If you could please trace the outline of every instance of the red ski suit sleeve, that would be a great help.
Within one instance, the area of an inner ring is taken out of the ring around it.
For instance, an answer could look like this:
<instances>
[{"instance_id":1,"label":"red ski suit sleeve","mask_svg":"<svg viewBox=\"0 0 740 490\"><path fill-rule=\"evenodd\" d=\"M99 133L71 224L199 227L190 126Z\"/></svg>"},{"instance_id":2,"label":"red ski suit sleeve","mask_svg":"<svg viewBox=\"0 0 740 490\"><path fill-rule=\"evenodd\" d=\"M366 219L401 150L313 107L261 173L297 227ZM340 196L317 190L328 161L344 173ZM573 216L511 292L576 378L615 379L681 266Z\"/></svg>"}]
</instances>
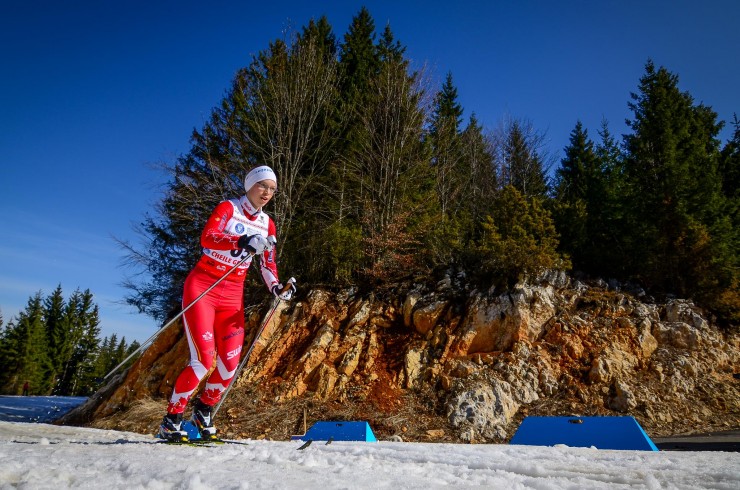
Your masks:
<instances>
[{"instance_id":1,"label":"red ski suit sleeve","mask_svg":"<svg viewBox=\"0 0 740 490\"><path fill-rule=\"evenodd\" d=\"M201 244L204 248L208 248L218 250L235 250L240 248L237 244L239 236L230 234L224 231L227 224L233 215L233 206L231 202L227 201L223 201L214 209L206 223L201 235Z\"/></svg>"}]
</instances>

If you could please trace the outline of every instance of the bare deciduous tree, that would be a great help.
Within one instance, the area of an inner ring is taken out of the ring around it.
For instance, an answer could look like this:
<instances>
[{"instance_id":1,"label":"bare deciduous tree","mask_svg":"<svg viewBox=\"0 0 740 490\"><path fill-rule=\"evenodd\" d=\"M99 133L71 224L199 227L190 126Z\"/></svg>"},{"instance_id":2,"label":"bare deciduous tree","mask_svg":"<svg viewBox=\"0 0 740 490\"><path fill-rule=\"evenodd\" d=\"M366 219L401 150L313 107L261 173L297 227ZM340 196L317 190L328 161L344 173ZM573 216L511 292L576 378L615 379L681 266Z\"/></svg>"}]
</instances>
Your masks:
<instances>
[{"instance_id":1,"label":"bare deciduous tree","mask_svg":"<svg viewBox=\"0 0 740 490\"><path fill-rule=\"evenodd\" d=\"M268 164L275 170L279 180L279 194L275 196L275 215L280 227L281 241L286 241L289 237L293 219L298 208L301 198L332 156L331 147L335 144L336 128L335 108L338 100L338 64L334 58L326 57L324 51L311 39L300 40L296 37L290 46L272 50L266 63L252 64L260 83L244 83L241 87L248 105L248 117L245 125L233 126L232 130L239 132L239 139L243 140L258 163Z\"/></svg>"},{"instance_id":2,"label":"bare deciduous tree","mask_svg":"<svg viewBox=\"0 0 740 490\"><path fill-rule=\"evenodd\" d=\"M362 216L361 221L370 237L386 234L391 227L398 227L395 214L401 212L400 206L412 205L412 197L424 180L429 168L422 144L423 124L428 112L427 92L423 88L423 77L419 74L408 75L405 63L385 62L378 76L370 84L372 96L368 105L360 109L359 117L362 122L357 148L345 158L352 179L356 179ZM382 256L384 252L371 250L368 255L372 257ZM371 247L378 242L371 240L367 243Z\"/></svg>"}]
</instances>

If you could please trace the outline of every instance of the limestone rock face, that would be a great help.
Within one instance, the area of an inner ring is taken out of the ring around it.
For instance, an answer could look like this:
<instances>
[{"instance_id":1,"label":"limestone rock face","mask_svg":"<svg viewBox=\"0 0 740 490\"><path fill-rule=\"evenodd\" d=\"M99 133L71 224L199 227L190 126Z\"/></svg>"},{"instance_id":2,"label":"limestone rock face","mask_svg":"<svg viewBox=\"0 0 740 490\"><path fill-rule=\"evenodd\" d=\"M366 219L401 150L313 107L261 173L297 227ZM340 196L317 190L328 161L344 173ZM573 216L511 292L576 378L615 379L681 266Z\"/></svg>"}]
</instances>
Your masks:
<instances>
[{"instance_id":1,"label":"limestone rock face","mask_svg":"<svg viewBox=\"0 0 740 490\"><path fill-rule=\"evenodd\" d=\"M511 394L511 387L506 381L492 380L487 383L478 383L473 386L458 393L448 403L450 423L457 429L461 429L461 439L467 442L478 440L500 439L506 436L505 427L515 414L520 406Z\"/></svg>"},{"instance_id":2,"label":"limestone rock face","mask_svg":"<svg viewBox=\"0 0 740 490\"><path fill-rule=\"evenodd\" d=\"M525 286L507 294L491 298L484 296L477 297L471 302L464 320L458 341L453 348L454 355L466 355L482 352L501 351L509 349L515 342L522 340L533 340L539 337L545 324L555 313L554 289L550 286L532 287Z\"/></svg>"},{"instance_id":3,"label":"limestone rock face","mask_svg":"<svg viewBox=\"0 0 740 490\"><path fill-rule=\"evenodd\" d=\"M634 415L651 436L740 428L740 382L733 377L740 368L740 343L736 329L720 329L694 303L675 299L662 304L641 302L611 282L584 283L554 271L531 283L503 292L463 290L464 278L450 275L433 284L402 284L391 293L360 295L351 290L337 292L315 289L292 303L281 303L257 340L253 339L270 304L258 305L246 319L245 354L254 341L253 351L226 402L225 430L237 436L254 437L275 434L284 420L283 434L296 433L298 419L312 409L314 420L338 417L367 419L378 436L428 441L502 442L512 435L525 415ZM66 423L92 423L127 411L141 399L157 400L163 411L177 375L189 360L188 347L179 324L165 330L132 366L65 419ZM275 414L269 425L257 419L258 414Z\"/></svg>"}]
</instances>

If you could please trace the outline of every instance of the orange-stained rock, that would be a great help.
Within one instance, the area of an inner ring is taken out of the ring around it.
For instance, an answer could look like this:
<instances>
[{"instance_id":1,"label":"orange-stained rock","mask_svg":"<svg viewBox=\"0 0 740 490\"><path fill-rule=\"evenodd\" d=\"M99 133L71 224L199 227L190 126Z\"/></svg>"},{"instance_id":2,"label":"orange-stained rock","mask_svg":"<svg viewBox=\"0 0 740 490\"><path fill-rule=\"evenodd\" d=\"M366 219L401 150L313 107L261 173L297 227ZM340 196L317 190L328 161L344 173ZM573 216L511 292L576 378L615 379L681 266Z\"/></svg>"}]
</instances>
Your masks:
<instances>
[{"instance_id":1,"label":"orange-stained rock","mask_svg":"<svg viewBox=\"0 0 740 490\"><path fill-rule=\"evenodd\" d=\"M375 407L382 415L377 420L418 423L407 415L393 418L402 409L404 397L432 397L423 402L440 417L419 431L416 441L442 437L446 441L502 441L523 414L633 414L648 431L689 430L697 425L692 414L719 427L740 427L740 395L734 375L740 363L739 335L719 329L688 301L672 300L663 305L642 303L626 294L599 287L550 281L539 285L523 285L503 294L485 293L448 295L415 284L393 296L359 296L352 292L311 291L299 302L281 303L257 340L253 339L270 307L270 299L251 311L246 320L244 356L254 341L254 348L232 391L237 398L244 393L278 411L294 402L335 404L354 416L373 417L373 413L352 411L353 404ZM152 398L164 408L176 377L189 360L188 347L179 322L162 332L134 364L61 422L86 423L126 411L138 400ZM241 423L242 409L225 403L225 414L232 425ZM248 436L264 436L269 428L263 424ZM397 432L400 426L388 421L389 434ZM475 417L466 417L462 411L474 408ZM247 433L235 425L232 434Z\"/></svg>"}]
</instances>

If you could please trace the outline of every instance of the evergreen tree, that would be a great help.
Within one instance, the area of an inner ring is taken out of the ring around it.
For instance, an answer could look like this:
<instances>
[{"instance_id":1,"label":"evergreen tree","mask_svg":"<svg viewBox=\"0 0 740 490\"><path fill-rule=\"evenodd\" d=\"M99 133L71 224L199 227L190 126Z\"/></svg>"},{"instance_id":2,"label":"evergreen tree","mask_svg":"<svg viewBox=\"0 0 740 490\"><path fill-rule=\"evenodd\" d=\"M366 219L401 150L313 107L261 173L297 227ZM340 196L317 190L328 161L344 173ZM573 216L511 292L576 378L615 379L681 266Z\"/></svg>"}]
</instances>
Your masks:
<instances>
[{"instance_id":1,"label":"evergreen tree","mask_svg":"<svg viewBox=\"0 0 740 490\"><path fill-rule=\"evenodd\" d=\"M342 83L341 88L343 95L343 99L349 101L350 106L362 105L361 100L369 91L369 85L380 69L380 61L375 43L375 24L369 11L363 5L358 14L354 16L341 44L339 58L342 71Z\"/></svg>"},{"instance_id":2,"label":"evergreen tree","mask_svg":"<svg viewBox=\"0 0 740 490\"><path fill-rule=\"evenodd\" d=\"M561 236L561 249L569 253L576 268L592 272L598 268L598 259L593 255L605 238L602 234L603 212L603 203L605 199L606 183L601 159L597 156L594 146L582 124L579 120L570 136L570 144L565 149L565 156L556 172L555 195L555 216L558 230Z\"/></svg>"},{"instance_id":3,"label":"evergreen tree","mask_svg":"<svg viewBox=\"0 0 740 490\"><path fill-rule=\"evenodd\" d=\"M73 362L76 366L72 394L79 396L91 395L97 389L97 382L95 368L95 362L98 354L100 329L99 312L99 307L92 302L93 296L87 289L83 294L83 300L80 312L84 322L84 331L81 339L72 355Z\"/></svg>"},{"instance_id":4,"label":"evergreen tree","mask_svg":"<svg viewBox=\"0 0 740 490\"><path fill-rule=\"evenodd\" d=\"M626 222L625 217L629 212L630 204L623 198L627 193L623 165L624 158L621 150L609 130L607 121L603 120L599 131L600 141L596 144L595 151L602 173L603 182L601 186L602 195L594 195L588 206L592 210L589 228L593 236L590 247L583 258L584 262L583 267L587 272L600 277L626 277L626 252L629 248L630 232L625 228Z\"/></svg>"},{"instance_id":5,"label":"evergreen tree","mask_svg":"<svg viewBox=\"0 0 740 490\"><path fill-rule=\"evenodd\" d=\"M116 347L112 351L113 358L119 360L118 363L125 358L127 351L127 345L125 337L122 337L118 345L112 344Z\"/></svg>"},{"instance_id":6,"label":"evergreen tree","mask_svg":"<svg viewBox=\"0 0 740 490\"><path fill-rule=\"evenodd\" d=\"M462 159L461 172L464 178L461 183L462 187L460 209L456 214L455 220L442 227L448 234L445 240L440 240L445 242L451 255L447 262L466 262L472 244L479 240L483 231L481 224L485 221L486 217L493 214L493 203L498 191L498 184L495 164L490 142L483 134L482 129L473 113L470 118L467 126L463 131L460 137ZM453 222L456 226L448 226Z\"/></svg>"},{"instance_id":7,"label":"evergreen tree","mask_svg":"<svg viewBox=\"0 0 740 490\"><path fill-rule=\"evenodd\" d=\"M337 130L335 153L315 188L319 193L316 200L311 203L313 209L323 211L313 219L306 221L304 228L312 238L306 241L307 246L302 255L311 259L305 262L313 265L312 277L337 283L349 283L353 281L363 262L361 214L355 197L360 190L356 187L357 183L349 174L352 166L357 165L349 160L357 144L357 132L362 130L360 114L369 103L368 87L372 79L378 75L381 63L378 48L375 44L375 24L369 12L364 6L353 18L338 51L339 69L337 83L339 98L334 118ZM321 233L310 232L318 222L329 224L321 227ZM396 48L386 40L387 47L390 51Z\"/></svg>"},{"instance_id":8,"label":"evergreen tree","mask_svg":"<svg viewBox=\"0 0 740 490\"><path fill-rule=\"evenodd\" d=\"M499 188L496 172L495 163L490 141L484 136L482 127L473 113L460 137L464 163L469 170L468 180L464 183L465 191L465 198L462 203L468 214L474 222L480 222L483 216L491 213L491 200Z\"/></svg>"},{"instance_id":9,"label":"evergreen tree","mask_svg":"<svg viewBox=\"0 0 740 490\"><path fill-rule=\"evenodd\" d=\"M452 74L448 73L441 89L435 97L429 136L429 140L432 147L432 163L435 173L435 186L437 193L437 197L441 210L440 221L444 222L449 217L453 217L458 205L463 199L464 185L470 170L464 167L461 145L460 128L463 110L457 100L457 90L453 84Z\"/></svg>"},{"instance_id":10,"label":"evergreen tree","mask_svg":"<svg viewBox=\"0 0 740 490\"><path fill-rule=\"evenodd\" d=\"M740 199L740 121L735 113L732 124L734 129L732 139L722 148L720 163L720 176L722 184L722 193L729 199L736 200Z\"/></svg>"},{"instance_id":11,"label":"evergreen tree","mask_svg":"<svg viewBox=\"0 0 740 490\"><path fill-rule=\"evenodd\" d=\"M63 368L55 390L56 394L64 396L70 396L74 394L77 373L79 365L83 360L79 354L79 346L85 335L86 326L83 312L85 312L86 305L82 294L78 288L73 293L68 300L65 308L64 321L69 334L69 340L71 347L68 357L65 360Z\"/></svg>"},{"instance_id":12,"label":"evergreen tree","mask_svg":"<svg viewBox=\"0 0 740 490\"><path fill-rule=\"evenodd\" d=\"M101 379L117 365L114 361L117 341L117 334L113 333L110 337L106 337L100 342L100 346L98 350L98 354L95 361L95 373L97 378Z\"/></svg>"},{"instance_id":13,"label":"evergreen tree","mask_svg":"<svg viewBox=\"0 0 740 490\"><path fill-rule=\"evenodd\" d=\"M38 394L48 394L52 386L49 373L53 370L48 356L49 350L44 322L43 307L40 293L31 298L25 312L20 315L18 325L25 333L25 345L22 345L23 353L23 358L18 370L21 377L30 382L31 392Z\"/></svg>"},{"instance_id":14,"label":"evergreen tree","mask_svg":"<svg viewBox=\"0 0 740 490\"><path fill-rule=\"evenodd\" d=\"M64 318L64 299L62 291L61 284L59 284L52 294L44 300L44 323L45 323L49 357L51 362L52 370L48 375L54 385L56 383L56 379L62 371L64 363L68 358L71 351L71 347L68 342L68 332L65 325Z\"/></svg>"},{"instance_id":15,"label":"evergreen tree","mask_svg":"<svg viewBox=\"0 0 740 490\"><path fill-rule=\"evenodd\" d=\"M67 376L64 380L64 392L73 395L90 395L96 386L94 368L95 360L98 354L99 335L100 331L99 322L99 307L93 303L93 295L88 289L81 293L77 292L76 311L73 313L78 330L79 336L67 366Z\"/></svg>"},{"instance_id":16,"label":"evergreen tree","mask_svg":"<svg viewBox=\"0 0 740 490\"><path fill-rule=\"evenodd\" d=\"M716 114L708 107L693 104L692 96L678 90L678 77L648 61L645 74L640 80L638 93L633 93L630 106L635 118L627 122L633 133L625 136L627 155L625 167L631 210L629 217L633 241L631 253L633 273L649 285L683 295L713 287L711 283L726 282L728 278L720 278L720 264L729 259L716 254L722 247L712 238L721 240L718 235L712 236L714 227L721 224L722 195L718 173L719 142L716 137L721 127L716 121Z\"/></svg>"},{"instance_id":17,"label":"evergreen tree","mask_svg":"<svg viewBox=\"0 0 740 490\"><path fill-rule=\"evenodd\" d=\"M123 360L140 347L139 343L135 341L128 345L124 336L119 342L117 334L114 333L99 342L99 346L94 362L93 373L90 377L94 381L90 383L93 388L94 382L98 382L114 368L120 364ZM129 365L134 363L136 359L132 359L120 369L125 370Z\"/></svg>"},{"instance_id":18,"label":"evergreen tree","mask_svg":"<svg viewBox=\"0 0 740 490\"><path fill-rule=\"evenodd\" d=\"M7 394L15 394L15 386L13 386L14 381L10 381L15 372L14 371L18 356L18 349L15 324L12 318L9 323L0 328L0 350L4 353L0 358L0 393Z\"/></svg>"},{"instance_id":19,"label":"evergreen tree","mask_svg":"<svg viewBox=\"0 0 740 490\"><path fill-rule=\"evenodd\" d=\"M499 287L510 288L523 279L532 279L547 269L567 269L570 265L567 258L557 252L558 241L555 226L550 214L542 204L542 199L535 197L529 198L511 185L506 185L494 200L493 216L489 216L482 224L484 233L475 245L476 266L474 270L488 284L492 283Z\"/></svg>"},{"instance_id":20,"label":"evergreen tree","mask_svg":"<svg viewBox=\"0 0 740 490\"><path fill-rule=\"evenodd\" d=\"M719 166L722 192L724 199L724 204L719 222L715 227L715 234L721 236L714 242L721 244L718 254L725 258L722 262L724 280L717 281L722 285L720 291L709 291L713 296L710 303L722 319L737 324L740 320L740 122L735 114L732 124L734 128L732 139L722 149Z\"/></svg>"},{"instance_id":21,"label":"evergreen tree","mask_svg":"<svg viewBox=\"0 0 740 490\"><path fill-rule=\"evenodd\" d=\"M511 120L503 129L503 133L499 135L498 152L498 158L501 174L501 184L506 185L511 185L528 197L546 198L548 191L547 169L542 151L542 135L537 134L530 124L517 120Z\"/></svg>"},{"instance_id":22,"label":"evergreen tree","mask_svg":"<svg viewBox=\"0 0 740 490\"><path fill-rule=\"evenodd\" d=\"M588 131L584 129L582 124L579 120L570 135L570 144L565 149L565 157L561 161L561 167L556 170L555 195L561 200L571 202L578 200L587 200L590 194L593 183L599 180L600 170L593 143L588 136Z\"/></svg>"},{"instance_id":23,"label":"evergreen tree","mask_svg":"<svg viewBox=\"0 0 740 490\"><path fill-rule=\"evenodd\" d=\"M308 25L303 29L298 39L302 42L312 42L324 56L326 62L335 58L338 51L338 47L336 39L331 26L326 16L322 16L318 21L310 20Z\"/></svg>"},{"instance_id":24,"label":"evergreen tree","mask_svg":"<svg viewBox=\"0 0 740 490\"><path fill-rule=\"evenodd\" d=\"M453 83L452 74L448 73L440 91L435 94L427 140L431 154L431 162L436 201L432 201L438 205L433 209L430 202L428 207L435 224L427 235L427 248L431 256L432 264L447 264L455 261L463 245L462 237L470 234L471 223L470 216L465 213L466 203L469 199L468 188L472 175L471 162L467 161L460 128L463 110L457 99L457 90Z\"/></svg>"},{"instance_id":25,"label":"evergreen tree","mask_svg":"<svg viewBox=\"0 0 740 490\"><path fill-rule=\"evenodd\" d=\"M390 62L397 63L405 63L404 56L406 48L397 40L395 38L390 26L389 22L385 27L382 35L377 47L377 60L381 63L386 63Z\"/></svg>"},{"instance_id":26,"label":"evergreen tree","mask_svg":"<svg viewBox=\"0 0 740 490\"><path fill-rule=\"evenodd\" d=\"M3 357L2 366L3 370L0 376L3 392L17 395L21 394L25 382L29 382L31 393L37 394L47 394L50 387L48 374L51 370L46 339L46 334L43 319L43 309L41 293L39 292L30 298L25 310L19 314L17 322L9 326L3 336Z\"/></svg>"}]
</instances>

